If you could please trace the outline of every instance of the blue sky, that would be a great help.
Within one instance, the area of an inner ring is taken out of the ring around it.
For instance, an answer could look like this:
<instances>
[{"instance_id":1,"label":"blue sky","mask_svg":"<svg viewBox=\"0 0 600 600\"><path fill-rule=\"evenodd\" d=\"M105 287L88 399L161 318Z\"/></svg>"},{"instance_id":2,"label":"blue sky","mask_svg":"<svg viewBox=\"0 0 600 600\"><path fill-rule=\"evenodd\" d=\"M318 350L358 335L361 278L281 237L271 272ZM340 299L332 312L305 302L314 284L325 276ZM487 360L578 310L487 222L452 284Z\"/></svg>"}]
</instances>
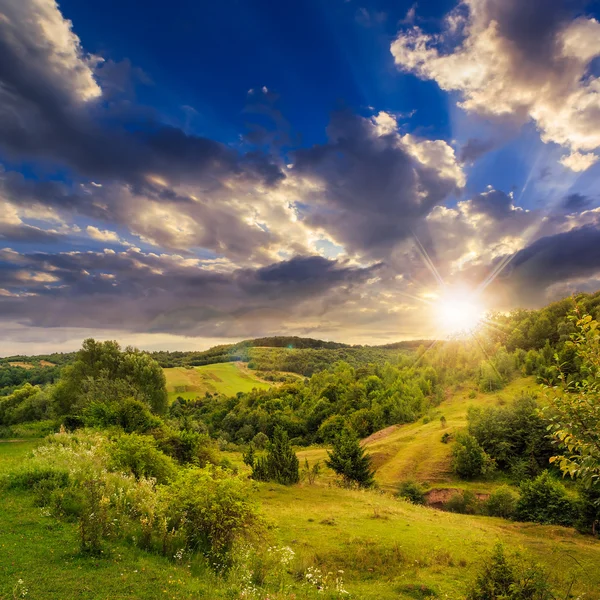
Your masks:
<instances>
[{"instance_id":1,"label":"blue sky","mask_svg":"<svg viewBox=\"0 0 600 600\"><path fill-rule=\"evenodd\" d=\"M562 0L474 0L422 3L354 0L165 2L48 0L0 0L0 299L1 354L76 348L83 337L116 338L150 348L202 348L216 342L282 333L369 344L446 334L431 315L439 304L461 295L492 311L539 306L573 291L600 288L598 181L600 173L600 27L597 3Z\"/></svg>"}]
</instances>

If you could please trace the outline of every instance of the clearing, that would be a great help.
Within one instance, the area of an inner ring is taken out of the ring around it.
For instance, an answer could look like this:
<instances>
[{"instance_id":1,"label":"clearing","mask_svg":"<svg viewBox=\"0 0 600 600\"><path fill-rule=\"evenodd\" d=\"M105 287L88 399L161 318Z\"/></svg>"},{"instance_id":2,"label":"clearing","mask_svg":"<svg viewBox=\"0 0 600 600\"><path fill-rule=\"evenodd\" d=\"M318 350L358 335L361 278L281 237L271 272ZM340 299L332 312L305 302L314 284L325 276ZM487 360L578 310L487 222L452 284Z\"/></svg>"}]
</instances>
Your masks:
<instances>
[{"instance_id":1,"label":"clearing","mask_svg":"<svg viewBox=\"0 0 600 600\"><path fill-rule=\"evenodd\" d=\"M220 363L189 368L183 367L166 368L164 370L167 381L167 390L170 402L174 401L178 396L188 399L193 399L204 396L207 392L211 394L223 394L231 397L239 392L249 392L253 389L268 389L271 385L255 376L244 363L234 362Z\"/></svg>"}]
</instances>

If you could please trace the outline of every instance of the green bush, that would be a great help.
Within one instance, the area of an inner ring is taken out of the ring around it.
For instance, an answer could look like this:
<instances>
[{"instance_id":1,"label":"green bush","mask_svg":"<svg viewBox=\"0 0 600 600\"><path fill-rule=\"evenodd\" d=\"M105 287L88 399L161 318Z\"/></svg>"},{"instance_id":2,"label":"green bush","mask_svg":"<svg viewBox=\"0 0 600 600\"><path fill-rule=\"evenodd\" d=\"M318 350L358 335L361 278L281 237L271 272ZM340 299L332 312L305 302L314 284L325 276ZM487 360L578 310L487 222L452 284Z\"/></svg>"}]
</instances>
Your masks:
<instances>
[{"instance_id":1,"label":"green bush","mask_svg":"<svg viewBox=\"0 0 600 600\"><path fill-rule=\"evenodd\" d=\"M225 470L211 466L204 469L195 468L184 471L170 486L161 488L160 492L162 509L167 518L166 529L182 531L187 548L202 552L210 561L215 570L223 570L231 566L236 544L245 541L255 541L264 535L265 527L250 493L250 485L247 480L237 477L233 477Z\"/></svg>"},{"instance_id":2,"label":"green bush","mask_svg":"<svg viewBox=\"0 0 600 600\"><path fill-rule=\"evenodd\" d=\"M424 505L426 500L425 493L425 489L423 485L413 480L406 480L399 485L398 496L407 500L415 504Z\"/></svg>"},{"instance_id":3,"label":"green bush","mask_svg":"<svg viewBox=\"0 0 600 600\"><path fill-rule=\"evenodd\" d=\"M89 404L84 410L83 415L83 419L86 425L90 427L107 428L113 426L121 427L126 433L145 433L152 429L159 427L163 421L151 413L147 405L140 401L133 398L125 398L127 399L112 402L94 401Z\"/></svg>"},{"instance_id":4,"label":"green bush","mask_svg":"<svg viewBox=\"0 0 600 600\"><path fill-rule=\"evenodd\" d=\"M465 433L461 433L456 436L456 441L452 449L453 458L452 467L455 473L460 477L464 479L472 479L477 477L489 475L494 469L494 461L487 454L472 435Z\"/></svg>"},{"instance_id":5,"label":"green bush","mask_svg":"<svg viewBox=\"0 0 600 600\"><path fill-rule=\"evenodd\" d=\"M167 483L176 476L176 466L172 458L168 457L156 447L156 441L151 437L133 433L122 435L115 440L109 451L111 459L111 468L132 473L137 479L144 478L154 478L159 483Z\"/></svg>"},{"instance_id":6,"label":"green bush","mask_svg":"<svg viewBox=\"0 0 600 600\"><path fill-rule=\"evenodd\" d=\"M549 577L546 571L540 566L519 554L507 555L502 544L497 544L490 556L486 558L480 568L475 580L471 585L467 594L467 600L552 600L556 598L549 583Z\"/></svg>"},{"instance_id":7,"label":"green bush","mask_svg":"<svg viewBox=\"0 0 600 600\"><path fill-rule=\"evenodd\" d=\"M510 519L514 517L518 500L518 495L511 490L508 486L502 486L494 491L484 503L484 513L490 516L501 517L506 519Z\"/></svg>"},{"instance_id":8,"label":"green bush","mask_svg":"<svg viewBox=\"0 0 600 600\"><path fill-rule=\"evenodd\" d=\"M445 503L444 508L446 511L462 514L477 514L481 512L481 504L475 493L469 490L465 490L459 492L454 495Z\"/></svg>"},{"instance_id":9,"label":"green bush","mask_svg":"<svg viewBox=\"0 0 600 600\"><path fill-rule=\"evenodd\" d=\"M564 486L550 476L550 474L546 471L532 481L524 481L520 487L520 497L516 509L516 519L522 521L530 521L545 524L554 524L568 526L573 525L576 518L577 508L575 504L568 496Z\"/></svg>"}]
</instances>

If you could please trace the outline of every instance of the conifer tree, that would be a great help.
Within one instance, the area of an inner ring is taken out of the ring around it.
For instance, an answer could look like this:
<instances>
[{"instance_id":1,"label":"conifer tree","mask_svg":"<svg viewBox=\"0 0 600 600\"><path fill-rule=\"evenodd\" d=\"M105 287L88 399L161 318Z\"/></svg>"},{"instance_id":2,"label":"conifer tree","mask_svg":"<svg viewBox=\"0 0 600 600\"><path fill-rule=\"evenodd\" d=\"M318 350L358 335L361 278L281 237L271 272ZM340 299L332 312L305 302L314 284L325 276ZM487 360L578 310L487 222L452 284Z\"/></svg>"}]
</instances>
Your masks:
<instances>
[{"instance_id":1,"label":"conifer tree","mask_svg":"<svg viewBox=\"0 0 600 600\"><path fill-rule=\"evenodd\" d=\"M332 451L328 451L328 460L326 460L326 465L343 478L344 484L349 486L356 485L360 487L372 487L374 484L374 476L375 470L372 466L372 461L370 455L366 454L364 450L361 446L357 435L352 429L345 427L335 439L333 445Z\"/></svg>"},{"instance_id":2,"label":"conifer tree","mask_svg":"<svg viewBox=\"0 0 600 600\"><path fill-rule=\"evenodd\" d=\"M253 447L244 457L245 463L252 467L252 478L259 481L271 481L285 485L297 484L300 478L299 473L299 461L291 445L286 431L279 426L275 428L272 441L267 444L267 456L255 458Z\"/></svg>"}]
</instances>

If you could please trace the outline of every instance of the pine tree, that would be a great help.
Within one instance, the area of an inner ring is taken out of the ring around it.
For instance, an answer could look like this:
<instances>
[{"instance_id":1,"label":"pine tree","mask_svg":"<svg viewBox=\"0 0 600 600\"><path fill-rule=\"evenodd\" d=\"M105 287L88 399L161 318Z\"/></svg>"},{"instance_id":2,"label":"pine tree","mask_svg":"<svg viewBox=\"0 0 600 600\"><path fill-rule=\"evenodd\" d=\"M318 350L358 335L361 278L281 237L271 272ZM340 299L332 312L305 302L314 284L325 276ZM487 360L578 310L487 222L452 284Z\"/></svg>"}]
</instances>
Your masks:
<instances>
[{"instance_id":1,"label":"pine tree","mask_svg":"<svg viewBox=\"0 0 600 600\"><path fill-rule=\"evenodd\" d=\"M272 441L267 444L267 455L256 458L252 446L248 453L244 456L244 460L252 469L252 478L259 481L271 481L286 485L297 484L300 478L299 473L299 461L291 445L286 431L280 427L276 427L274 432Z\"/></svg>"},{"instance_id":2,"label":"pine tree","mask_svg":"<svg viewBox=\"0 0 600 600\"><path fill-rule=\"evenodd\" d=\"M349 486L354 485L361 487L370 487L374 485L374 476L375 470L372 466L372 461L370 455L366 454L364 450L361 446L357 435L350 428L346 427L341 432L334 441L332 451L328 451L328 459L325 464L343 478L344 484Z\"/></svg>"}]
</instances>

